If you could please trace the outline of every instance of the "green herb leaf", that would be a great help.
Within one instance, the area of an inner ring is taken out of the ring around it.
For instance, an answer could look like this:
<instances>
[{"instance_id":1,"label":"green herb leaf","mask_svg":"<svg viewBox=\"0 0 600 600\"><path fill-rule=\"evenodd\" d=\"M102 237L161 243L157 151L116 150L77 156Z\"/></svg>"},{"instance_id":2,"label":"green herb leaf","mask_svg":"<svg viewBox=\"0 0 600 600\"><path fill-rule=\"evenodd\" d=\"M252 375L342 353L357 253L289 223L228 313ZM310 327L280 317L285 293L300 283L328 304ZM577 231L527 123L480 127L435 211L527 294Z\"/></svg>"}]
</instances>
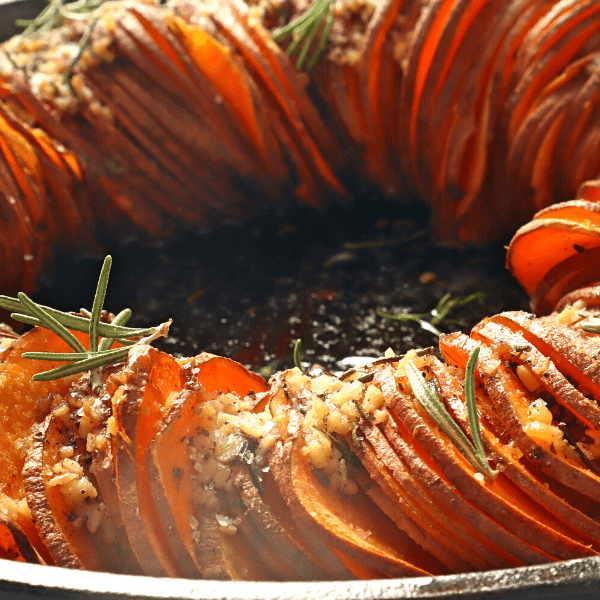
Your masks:
<instances>
[{"instance_id":1,"label":"green herb leaf","mask_svg":"<svg viewBox=\"0 0 600 600\"><path fill-rule=\"evenodd\" d=\"M43 327L52 331L62 339L77 352L85 352L85 348L77 338L56 319L49 313L45 311L42 307L31 300L23 292L19 292L18 298L23 307L37 319Z\"/></svg>"},{"instance_id":2,"label":"green herb leaf","mask_svg":"<svg viewBox=\"0 0 600 600\"><path fill-rule=\"evenodd\" d=\"M112 264L112 256L106 256L103 263L97 286L96 293L94 297L92 309L90 317L89 334L89 342L90 352L98 352L98 336L97 331L100 320L106 293L110 271Z\"/></svg>"},{"instance_id":3,"label":"green herb leaf","mask_svg":"<svg viewBox=\"0 0 600 600\"><path fill-rule=\"evenodd\" d=\"M100 18L98 16L92 20L85 33L82 37L79 44L78 50L76 54L66 70L65 71L62 78L63 84L70 80L74 67L80 59L84 51L88 44L94 28ZM67 13L69 19L76 19L80 20L89 18L86 15L82 15L71 13Z\"/></svg>"},{"instance_id":4,"label":"green herb leaf","mask_svg":"<svg viewBox=\"0 0 600 600\"><path fill-rule=\"evenodd\" d=\"M71 330L85 333L89 333L89 318L91 312L83 309L88 316L80 316L59 311L43 305L37 305L41 308L48 314L55 318L60 324ZM113 324L99 323L97 331L100 336L115 339L139 337L153 333L156 328L128 328ZM16 299L0 295L0 308L12 311L23 311L23 305ZM18 321L35 326L42 326L42 322L30 313L16 312L10 316Z\"/></svg>"},{"instance_id":5,"label":"green herb leaf","mask_svg":"<svg viewBox=\"0 0 600 600\"><path fill-rule=\"evenodd\" d=\"M132 315L131 309L127 308L120 312L115 317L112 321L111 325L124 325L128 322ZM98 350L101 351L109 350L115 340L108 337L103 337L99 344ZM120 340L122 344L126 340Z\"/></svg>"},{"instance_id":6,"label":"green herb leaf","mask_svg":"<svg viewBox=\"0 0 600 600\"><path fill-rule=\"evenodd\" d=\"M430 322L433 326L445 320L450 311L455 308L469 303L476 300L481 304L484 298L484 294L480 292L476 292L465 297L454 297L449 293L445 294L439 302L435 309L431 311L433 317Z\"/></svg>"},{"instance_id":7,"label":"green herb leaf","mask_svg":"<svg viewBox=\"0 0 600 600\"><path fill-rule=\"evenodd\" d=\"M408 362L406 366L406 373L415 398L442 430L450 439L454 445L465 457L475 469L489 479L493 479L497 473L491 469L483 451L479 452L454 420L438 397L436 392L425 382L420 371L413 362Z\"/></svg>"},{"instance_id":8,"label":"green herb leaf","mask_svg":"<svg viewBox=\"0 0 600 600\"><path fill-rule=\"evenodd\" d=\"M400 321L414 321L419 323L422 328L439 337L443 333L435 326L444 323L449 324L453 323L462 327L467 326L463 322L447 318L448 314L455 308L467 304L476 300L482 303L485 296L482 292L477 292L464 297L454 297L449 293L445 294L440 300L434 309L427 313L407 313L393 314L382 311L377 311L377 315L384 318Z\"/></svg>"},{"instance_id":9,"label":"green herb leaf","mask_svg":"<svg viewBox=\"0 0 600 600\"><path fill-rule=\"evenodd\" d=\"M106 0L76 0L72 2L66 2L63 0L49 0L48 5L40 12L38 16L30 20L16 20L15 23L18 27L25 27L24 31L20 34L19 39L25 39L36 35L40 35L54 28L61 26L66 19L75 20L89 19L90 15Z\"/></svg>"},{"instance_id":10,"label":"green herb leaf","mask_svg":"<svg viewBox=\"0 0 600 600\"><path fill-rule=\"evenodd\" d=\"M582 324L581 328L585 331L591 333L600 333L600 319L594 318L596 319L591 319L587 322L589 323Z\"/></svg>"},{"instance_id":11,"label":"green herb leaf","mask_svg":"<svg viewBox=\"0 0 600 600\"><path fill-rule=\"evenodd\" d=\"M302 343L301 339L297 339L294 344L293 354L293 358L294 364L304 374L304 370L301 363L301 347Z\"/></svg>"},{"instance_id":12,"label":"green herb leaf","mask_svg":"<svg viewBox=\"0 0 600 600\"><path fill-rule=\"evenodd\" d=\"M71 364L60 367L36 374L31 378L35 381L46 381L60 378L75 374L89 370L93 370L107 365L123 361L127 358L129 348L119 348L121 349L111 350L104 353L97 353L91 356L87 354L87 358L77 361Z\"/></svg>"},{"instance_id":13,"label":"green herb leaf","mask_svg":"<svg viewBox=\"0 0 600 600\"><path fill-rule=\"evenodd\" d=\"M69 81L74 67L81 57L88 44L93 30L98 20L93 14L96 10L105 0L77 0L69 2L62 0L49 0L49 4L42 10L36 18L29 20L16 20L15 24L19 27L23 27L24 31L15 39L19 41L42 35L53 29L62 26L66 20L91 21L80 41L78 50L76 54L63 75L63 82ZM15 67L14 61L9 57Z\"/></svg>"},{"instance_id":14,"label":"green herb leaf","mask_svg":"<svg viewBox=\"0 0 600 600\"><path fill-rule=\"evenodd\" d=\"M34 381L45 381L59 378L90 370L90 379L93 391L97 391L101 385L101 370L104 366L125 360L131 346L151 343L155 338L167 336L171 320L153 328L128 328L124 326L131 316L131 309L125 309L116 316L111 324L100 323L112 260L108 255L104 261L95 293L92 310L81 309L82 316L73 315L37 304L21 292L17 299L0 295L0 307L17 312L10 315L16 320L51 330L73 348L73 353L29 352L23 354L24 358L71 363L33 376ZM88 333L90 350L86 349L70 330ZM113 342L119 342L123 347L111 349Z\"/></svg>"},{"instance_id":15,"label":"green herb leaf","mask_svg":"<svg viewBox=\"0 0 600 600\"><path fill-rule=\"evenodd\" d=\"M277 41L291 39L291 43L285 52L289 57L297 53L296 69L301 70L312 49L312 54L309 60L307 70L312 69L325 49L331 32L334 16L334 0L316 0L306 11L286 25L276 30L272 34L273 39ZM313 46L318 36L318 46L313 50Z\"/></svg>"},{"instance_id":16,"label":"green herb leaf","mask_svg":"<svg viewBox=\"0 0 600 600\"><path fill-rule=\"evenodd\" d=\"M480 350L478 346L470 355L467 364L465 374L465 396L471 434L475 448L481 457L485 457L485 452L481 437L476 403L475 388L475 369Z\"/></svg>"}]
</instances>

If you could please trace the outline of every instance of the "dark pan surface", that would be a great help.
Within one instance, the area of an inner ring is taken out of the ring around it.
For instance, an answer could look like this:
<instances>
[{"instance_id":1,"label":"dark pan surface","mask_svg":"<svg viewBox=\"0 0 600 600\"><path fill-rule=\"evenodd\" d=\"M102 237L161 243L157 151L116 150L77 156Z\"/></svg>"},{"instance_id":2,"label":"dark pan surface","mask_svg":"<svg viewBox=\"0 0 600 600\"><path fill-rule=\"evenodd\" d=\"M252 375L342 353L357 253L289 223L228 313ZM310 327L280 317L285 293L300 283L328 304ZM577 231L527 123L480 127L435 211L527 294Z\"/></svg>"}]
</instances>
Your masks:
<instances>
[{"instance_id":1,"label":"dark pan surface","mask_svg":"<svg viewBox=\"0 0 600 600\"><path fill-rule=\"evenodd\" d=\"M442 323L441 330L467 329L487 315L510 309L527 309L527 299L505 270L502 246L462 251L431 245L426 212L417 205L393 205L367 194L351 207L334 206L322 214L298 207L279 215L262 215L252 222L201 234L185 231L159 245L150 240L102 240L115 259L106 307L114 312L130 305L136 324L155 324L172 317L175 323L162 349L190 356L204 350L234 358L265 374L292 365L291 351L294 338L303 339L304 362L342 371L345 357L376 358L390 346L399 354L411 348L435 345L437 337L417 323L391 321L378 316L377 311L429 313L446 293L458 296L484 292L483 303L471 303L450 315L464 324ZM600 591L600 559L587 559L550 565L459 576L382 581L299 584L260 584L166 580L79 572L0 561L0 597L51 598L148 599L152 598L229 600L321 598L325 599L458 598L512 599L597 598ZM41 281L35 299L62 309L89 307L102 256L73 256L64 253L56 255L53 269ZM0 40L14 33L14 18L35 16L42 2L0 0Z\"/></svg>"}]
</instances>

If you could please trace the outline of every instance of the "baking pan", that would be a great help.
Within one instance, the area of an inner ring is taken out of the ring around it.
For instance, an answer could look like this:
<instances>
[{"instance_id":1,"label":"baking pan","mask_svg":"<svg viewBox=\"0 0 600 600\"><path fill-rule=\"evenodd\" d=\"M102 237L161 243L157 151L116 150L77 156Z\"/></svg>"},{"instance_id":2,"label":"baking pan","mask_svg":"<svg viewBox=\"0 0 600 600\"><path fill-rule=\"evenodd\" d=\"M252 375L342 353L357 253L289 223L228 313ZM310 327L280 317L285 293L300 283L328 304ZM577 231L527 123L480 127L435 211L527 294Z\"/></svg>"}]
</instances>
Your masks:
<instances>
[{"instance_id":1,"label":"baking pan","mask_svg":"<svg viewBox=\"0 0 600 600\"><path fill-rule=\"evenodd\" d=\"M184 231L160 244L148 239L102 240L115 259L106 305L113 311L132 306L135 324L144 325L175 318L171 333L161 348L187 356L205 350L234 358L265 374L291 366L291 344L294 338L303 339L304 361L336 372L352 362L379 356L389 345L400 354L410 348L435 345L435 336L417 323L387 321L377 316L377 310L428 312L445 293L462 295L483 292L483 303L466 306L454 316L467 328L485 316L508 309L526 309L527 298L504 270L504 249L500 246L472 249L467 253L430 244L426 211L415 204L394 205L365 191L352 207L334 206L320 214L305 208L294 208L282 215L262 214L254 221L201 234ZM569 598L575 600L598 597L600 590L600 557L544 565L454 576L361 582L261 583L171 580L75 571L0 561L0 597L23 598L173 599L248 600L299 600L303 598L381 600L400 598L475 598L504 600ZM66 310L89 305L101 260L101 256L73 256L66 252L56 254L52 271L39 283L36 300ZM33 18L45 3L37 0L0 1L0 40L16 33L15 18Z\"/></svg>"}]
</instances>

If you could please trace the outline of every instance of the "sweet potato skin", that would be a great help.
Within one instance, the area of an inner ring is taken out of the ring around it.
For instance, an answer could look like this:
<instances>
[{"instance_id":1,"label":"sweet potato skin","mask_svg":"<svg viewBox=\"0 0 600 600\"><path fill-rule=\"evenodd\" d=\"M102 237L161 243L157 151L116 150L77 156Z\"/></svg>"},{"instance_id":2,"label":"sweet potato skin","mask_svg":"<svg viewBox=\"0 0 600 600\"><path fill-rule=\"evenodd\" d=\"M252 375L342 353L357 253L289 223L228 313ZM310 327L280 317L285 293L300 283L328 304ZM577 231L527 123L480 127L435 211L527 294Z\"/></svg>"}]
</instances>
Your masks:
<instances>
[{"instance_id":1,"label":"sweet potato skin","mask_svg":"<svg viewBox=\"0 0 600 600\"><path fill-rule=\"evenodd\" d=\"M59 366L63 363L22 359L23 352L44 350L52 352L66 352L71 349L56 335L45 329L35 328L11 342L0 354L0 416L3 423L2 430L3 434L0 440L0 479L3 483L3 492L16 501L25 497L22 474L26 451L32 428L44 421L52 404L51 395L63 395L78 377L74 376L49 382L35 382L31 380L33 374ZM84 335L80 334L81 342L85 341Z\"/></svg>"},{"instance_id":2,"label":"sweet potato skin","mask_svg":"<svg viewBox=\"0 0 600 600\"><path fill-rule=\"evenodd\" d=\"M0 558L8 560L38 564L42 563L40 557L31 544L27 536L16 523L4 515L0 515Z\"/></svg>"},{"instance_id":3,"label":"sweet potato skin","mask_svg":"<svg viewBox=\"0 0 600 600\"><path fill-rule=\"evenodd\" d=\"M112 397L113 414L116 430L112 447L116 480L120 507L128 536L135 554L146 574L180 576L179 569L167 548L150 492L150 485L146 469L146 458L149 445L161 418L168 395L181 389L180 367L172 357L146 346L131 351L126 369L129 380Z\"/></svg>"},{"instance_id":4,"label":"sweet potato skin","mask_svg":"<svg viewBox=\"0 0 600 600\"><path fill-rule=\"evenodd\" d=\"M282 465L291 471L291 477L285 480L285 485L293 484L293 489L287 487L283 490L298 525L304 530L311 531L352 559L392 577L421 576L429 573L409 562L407 557L399 554L382 533L382 517L377 515L376 507L367 508L369 504L361 489L356 496L343 497L325 486L311 469L302 455L296 438L289 438L283 448ZM393 529L393 523L387 523L388 531Z\"/></svg>"},{"instance_id":5,"label":"sweet potato skin","mask_svg":"<svg viewBox=\"0 0 600 600\"><path fill-rule=\"evenodd\" d=\"M27 493L28 503L41 537L49 550L57 565L70 568L82 569L83 567L68 539L68 537L54 518L53 510L55 507L51 505L45 483L44 472L43 452L45 435L51 422L50 416L37 430L33 437L33 445L30 451L23 471ZM94 564L92 555L89 565ZM60 498L57 499L60 504Z\"/></svg>"}]
</instances>

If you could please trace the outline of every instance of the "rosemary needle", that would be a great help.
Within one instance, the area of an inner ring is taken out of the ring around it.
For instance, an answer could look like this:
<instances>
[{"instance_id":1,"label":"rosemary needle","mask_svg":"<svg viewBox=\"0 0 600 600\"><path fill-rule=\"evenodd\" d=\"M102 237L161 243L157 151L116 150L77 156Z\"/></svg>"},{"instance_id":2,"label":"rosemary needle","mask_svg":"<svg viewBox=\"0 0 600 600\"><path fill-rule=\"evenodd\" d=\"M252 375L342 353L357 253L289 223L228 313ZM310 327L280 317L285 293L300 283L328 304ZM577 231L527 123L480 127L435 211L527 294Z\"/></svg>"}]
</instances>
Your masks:
<instances>
[{"instance_id":1,"label":"rosemary needle","mask_svg":"<svg viewBox=\"0 0 600 600\"><path fill-rule=\"evenodd\" d=\"M301 339L297 339L294 344L293 354L293 358L294 364L303 374L304 370L301 363L301 347L302 343Z\"/></svg>"},{"instance_id":2,"label":"rosemary needle","mask_svg":"<svg viewBox=\"0 0 600 600\"><path fill-rule=\"evenodd\" d=\"M480 350L478 346L470 355L467 364L465 374L465 397L472 439L475 447L480 456L485 456L485 452L481 438L480 430L477 411L475 392L475 381L474 377L475 369Z\"/></svg>"},{"instance_id":3,"label":"rosemary needle","mask_svg":"<svg viewBox=\"0 0 600 600\"><path fill-rule=\"evenodd\" d=\"M127 308L122 311L116 315L111 324L114 325L124 325L128 322L132 315L131 309ZM109 350L114 342L114 339L108 337L104 337L100 342L98 347L98 351L102 352L103 351ZM121 343L125 342L121 339Z\"/></svg>"},{"instance_id":4,"label":"rosemary needle","mask_svg":"<svg viewBox=\"0 0 600 600\"><path fill-rule=\"evenodd\" d=\"M85 352L85 348L77 338L72 333L50 314L45 311L38 305L30 299L23 292L19 292L18 298L24 308L28 310L33 316L39 320L43 327L50 330L58 336L77 352Z\"/></svg>"},{"instance_id":5,"label":"rosemary needle","mask_svg":"<svg viewBox=\"0 0 600 600\"><path fill-rule=\"evenodd\" d=\"M587 323L582 325L581 328L585 331L591 333L600 333L600 319L596 318L592 319L590 319Z\"/></svg>"},{"instance_id":6,"label":"rosemary needle","mask_svg":"<svg viewBox=\"0 0 600 600\"><path fill-rule=\"evenodd\" d=\"M96 293L94 297L92 309L90 317L89 334L89 342L90 352L98 352L98 337L97 330L101 315L106 293L110 271L112 264L112 256L107 256L104 261L98 281Z\"/></svg>"},{"instance_id":7,"label":"rosemary needle","mask_svg":"<svg viewBox=\"0 0 600 600\"><path fill-rule=\"evenodd\" d=\"M482 303L485 294L477 292L464 297L454 297L449 293L445 294L431 311L427 313L407 313L393 314L382 311L377 311L377 315L384 318L400 321L415 321L419 323L421 327L439 337L442 333L436 326L442 323L453 323L462 327L467 326L463 322L447 318L448 314L455 308L467 304L476 300Z\"/></svg>"},{"instance_id":8,"label":"rosemary needle","mask_svg":"<svg viewBox=\"0 0 600 600\"><path fill-rule=\"evenodd\" d=\"M313 52L308 64L308 70L312 69L325 49L333 25L333 8L334 0L316 0L307 10L284 26L276 30L272 34L273 39L277 41L288 39L292 40L286 51L287 56L291 56L298 52L298 57L296 63L296 69L301 70L314 44L316 38L319 37L319 41Z\"/></svg>"},{"instance_id":9,"label":"rosemary needle","mask_svg":"<svg viewBox=\"0 0 600 600\"><path fill-rule=\"evenodd\" d=\"M491 469L482 447L479 449L475 447L449 413L438 397L436 392L424 380L419 370L412 361L406 364L406 373L415 398L440 428L450 439L453 444L465 457L475 469L489 479L494 479L497 473ZM467 405L470 423L472 416L472 412L475 407Z\"/></svg>"},{"instance_id":10,"label":"rosemary needle","mask_svg":"<svg viewBox=\"0 0 600 600\"><path fill-rule=\"evenodd\" d=\"M23 354L24 358L70 363L35 375L33 379L37 381L51 380L89 370L92 388L96 391L101 385L101 370L104 366L125 360L131 346L148 344L157 338L167 336L171 321L149 328L128 328L124 326L131 316L131 309L125 309L116 316L111 324L101 323L101 318L112 261L112 257L108 256L104 260L96 290L91 311L81 309L81 316L70 314L37 304L22 292L15 298L0 295L0 307L14 312L10 315L16 320L51 330L73 349L73 352L27 352ZM71 331L79 331L87 334L89 338L89 349L88 351ZM118 342L122 347L110 349L114 342Z\"/></svg>"}]
</instances>

